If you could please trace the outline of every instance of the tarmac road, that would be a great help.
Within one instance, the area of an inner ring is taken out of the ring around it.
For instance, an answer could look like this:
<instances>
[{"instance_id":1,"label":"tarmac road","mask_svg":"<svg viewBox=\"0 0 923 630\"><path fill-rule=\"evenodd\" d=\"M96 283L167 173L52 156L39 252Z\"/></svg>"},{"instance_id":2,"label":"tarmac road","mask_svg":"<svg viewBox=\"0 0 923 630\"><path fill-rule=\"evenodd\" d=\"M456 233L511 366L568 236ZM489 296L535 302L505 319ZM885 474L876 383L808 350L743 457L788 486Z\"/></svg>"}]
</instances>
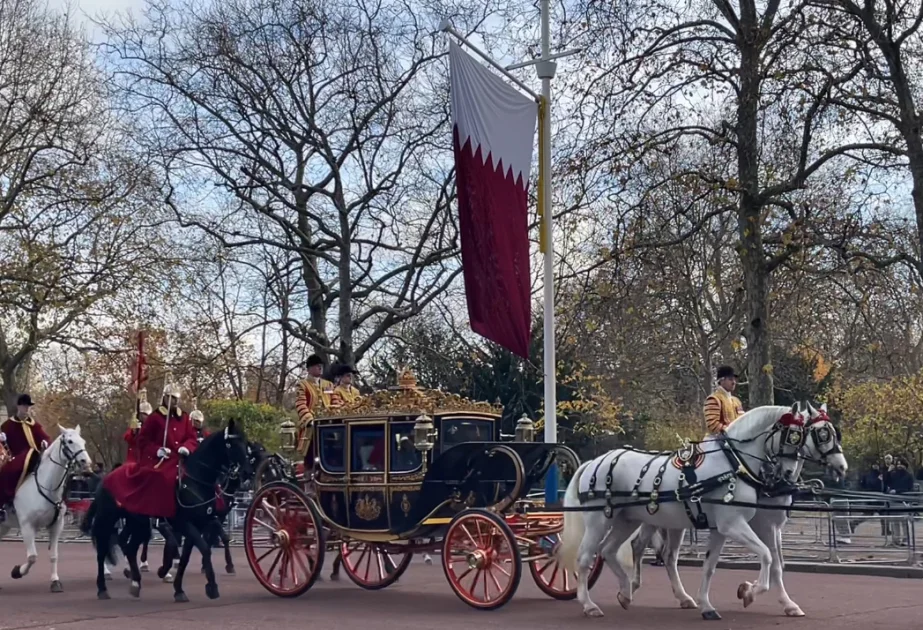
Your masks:
<instances>
[{"instance_id":1,"label":"tarmac road","mask_svg":"<svg viewBox=\"0 0 923 630\"><path fill-rule=\"evenodd\" d=\"M233 549L238 575L224 575L223 560L219 565L220 600L208 601L204 594L204 578L199 574L200 558L194 554L185 589L192 602L175 605L172 585L162 584L153 573L144 573L141 599L131 598L120 566L109 585L111 601L96 600L94 552L89 544L61 544L60 575L66 592L50 594L47 548L39 546L39 561L24 580L11 580L9 570L26 556L21 542L0 542L0 629L35 628L113 630L140 630L174 628L198 630L272 630L288 628L327 630L478 630L606 628L622 630L669 629L696 627L723 630L765 630L772 628L859 630L868 627L910 630L923 628L923 584L920 580L825 574L789 573L785 580L790 593L809 616L800 620L785 618L774 594L766 595L745 611L736 597L737 584L744 579L755 579L755 572L719 569L713 581L711 600L724 617L722 621L705 622L696 611L681 610L673 598L663 568L644 566L645 583L628 612L617 605L615 579L607 570L591 593L607 615L601 619L585 619L577 602L557 602L546 597L533 585L529 571L525 571L516 598L501 610L489 612L474 611L459 600L448 586L437 558L431 567L417 559L398 583L380 592L362 591L343 574L340 582L322 581L300 599L279 599L264 591L249 571L241 548ZM698 588L700 572L696 567L680 569L687 591L694 595ZM324 577L329 573L333 557L328 554ZM160 548L151 548L151 558L160 558Z\"/></svg>"}]
</instances>

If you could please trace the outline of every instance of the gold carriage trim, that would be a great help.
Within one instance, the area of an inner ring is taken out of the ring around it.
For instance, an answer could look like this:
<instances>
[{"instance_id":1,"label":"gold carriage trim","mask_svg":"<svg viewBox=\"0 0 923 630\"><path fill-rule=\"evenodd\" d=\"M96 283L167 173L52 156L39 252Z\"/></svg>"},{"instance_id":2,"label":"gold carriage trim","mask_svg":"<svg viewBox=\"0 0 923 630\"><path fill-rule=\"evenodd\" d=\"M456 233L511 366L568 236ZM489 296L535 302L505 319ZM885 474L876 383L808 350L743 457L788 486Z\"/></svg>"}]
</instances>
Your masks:
<instances>
[{"instance_id":1,"label":"gold carriage trim","mask_svg":"<svg viewBox=\"0 0 923 630\"><path fill-rule=\"evenodd\" d=\"M379 390L333 409L328 410L320 417L327 418L379 415L391 414L419 415L423 414L432 415L456 412L471 412L498 416L502 414L502 406L484 402L474 401L458 395L436 390L420 388L412 371L405 368L399 372L396 386L383 390Z\"/></svg>"},{"instance_id":2,"label":"gold carriage trim","mask_svg":"<svg viewBox=\"0 0 923 630\"><path fill-rule=\"evenodd\" d=\"M361 519L367 521L374 521L380 516L382 508L381 502L367 494L365 494L357 500L355 507L355 514Z\"/></svg>"}]
</instances>

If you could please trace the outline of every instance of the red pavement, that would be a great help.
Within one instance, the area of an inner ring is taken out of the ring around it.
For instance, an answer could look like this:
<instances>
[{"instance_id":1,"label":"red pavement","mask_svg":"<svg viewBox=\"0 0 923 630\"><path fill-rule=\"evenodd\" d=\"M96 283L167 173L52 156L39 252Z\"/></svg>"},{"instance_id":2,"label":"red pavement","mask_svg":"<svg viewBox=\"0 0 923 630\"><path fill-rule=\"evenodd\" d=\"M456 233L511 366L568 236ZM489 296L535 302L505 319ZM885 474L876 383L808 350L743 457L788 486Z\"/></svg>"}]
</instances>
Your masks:
<instances>
[{"instance_id":1,"label":"red pavement","mask_svg":"<svg viewBox=\"0 0 923 630\"><path fill-rule=\"evenodd\" d=\"M713 582L712 601L725 618L719 622L704 622L696 611L680 610L672 597L663 568L645 566L645 585L637 595L630 611L624 611L616 604L614 579L607 571L592 592L607 616L601 619L583 618L578 602L555 602L539 592L526 571L515 599L501 610L486 613L470 609L453 595L438 563L428 566L417 560L397 584L378 592L360 590L343 574L340 582L321 582L300 599L279 599L265 592L250 573L241 548L234 549L238 576L224 575L222 562L219 572L220 600L208 601L204 594L204 579L199 573L200 559L195 553L185 589L192 602L178 605L172 602L172 585L162 584L152 573L145 573L141 600L131 598L120 566L109 585L112 601L97 601L93 549L87 544L61 544L60 574L66 592L50 594L46 547L39 545L39 561L24 580L11 580L8 571L25 557L21 543L8 541L0 546L0 629L26 628L139 630L173 628L208 630L311 628L317 630L470 630L474 625L479 630L590 628L629 630L694 627L722 630L765 630L771 628L858 630L869 627L893 630L917 630L923 626L923 580L790 573L785 578L790 593L807 613L806 619L785 619L774 595L766 596L744 611L735 596L739 581L756 577L749 571L719 570ZM694 595L699 585L699 569L685 568L680 570L687 590ZM151 548L151 558L159 558L161 549ZM329 573L332 559L329 555L325 575Z\"/></svg>"}]
</instances>

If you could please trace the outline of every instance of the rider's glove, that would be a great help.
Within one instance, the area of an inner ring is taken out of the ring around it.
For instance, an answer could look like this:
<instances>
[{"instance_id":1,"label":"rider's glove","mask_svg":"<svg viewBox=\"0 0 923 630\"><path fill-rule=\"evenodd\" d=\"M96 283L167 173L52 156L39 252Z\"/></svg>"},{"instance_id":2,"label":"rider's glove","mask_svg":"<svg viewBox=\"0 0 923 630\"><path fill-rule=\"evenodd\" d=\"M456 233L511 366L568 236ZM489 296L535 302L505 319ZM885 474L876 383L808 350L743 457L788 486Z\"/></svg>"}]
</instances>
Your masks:
<instances>
[{"instance_id":1,"label":"rider's glove","mask_svg":"<svg viewBox=\"0 0 923 630\"><path fill-rule=\"evenodd\" d=\"M189 449L184 446L182 446L178 448L178 452L181 456L185 457L189 455Z\"/></svg>"},{"instance_id":2,"label":"rider's glove","mask_svg":"<svg viewBox=\"0 0 923 630\"><path fill-rule=\"evenodd\" d=\"M7 437L5 433L1 432L0 433L0 443L6 443L7 441Z\"/></svg>"},{"instance_id":3,"label":"rider's glove","mask_svg":"<svg viewBox=\"0 0 923 630\"><path fill-rule=\"evenodd\" d=\"M157 452L157 456L162 459L164 459L169 457L171 453L171 449L164 447L160 447Z\"/></svg>"}]
</instances>

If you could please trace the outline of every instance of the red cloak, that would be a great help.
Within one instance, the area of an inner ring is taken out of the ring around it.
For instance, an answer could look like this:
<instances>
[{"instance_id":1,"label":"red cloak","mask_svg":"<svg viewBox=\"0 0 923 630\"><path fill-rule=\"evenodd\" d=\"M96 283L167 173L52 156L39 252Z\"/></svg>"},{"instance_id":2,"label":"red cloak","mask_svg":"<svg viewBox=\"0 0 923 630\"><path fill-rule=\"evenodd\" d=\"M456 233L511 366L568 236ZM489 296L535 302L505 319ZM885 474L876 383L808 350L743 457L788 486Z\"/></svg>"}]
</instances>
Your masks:
<instances>
[{"instance_id":1,"label":"red cloak","mask_svg":"<svg viewBox=\"0 0 923 630\"><path fill-rule=\"evenodd\" d=\"M0 427L0 431L6 434L8 446L12 459L0 469L0 506L8 504L14 499L17 488L27 473L34 455L41 451L43 441L50 444L51 440L40 424L31 418L24 420L13 417L5 421Z\"/></svg>"},{"instance_id":2,"label":"red cloak","mask_svg":"<svg viewBox=\"0 0 923 630\"><path fill-rule=\"evenodd\" d=\"M137 462L121 466L104 477L103 485L120 507L133 514L162 518L174 518L176 510L175 491L178 474L179 457L178 448L185 446L191 454L198 445L197 434L187 414L177 415L175 410L171 413L168 424L166 408L161 407L147 417L136 437ZM171 450L170 456L161 462L157 452L163 445L165 431L167 431L166 447Z\"/></svg>"},{"instance_id":3,"label":"red cloak","mask_svg":"<svg viewBox=\"0 0 923 630\"><path fill-rule=\"evenodd\" d=\"M137 448L137 434L140 429L135 429L129 428L124 435L124 439L128 446L126 458L124 463L135 463L139 460Z\"/></svg>"}]
</instances>

